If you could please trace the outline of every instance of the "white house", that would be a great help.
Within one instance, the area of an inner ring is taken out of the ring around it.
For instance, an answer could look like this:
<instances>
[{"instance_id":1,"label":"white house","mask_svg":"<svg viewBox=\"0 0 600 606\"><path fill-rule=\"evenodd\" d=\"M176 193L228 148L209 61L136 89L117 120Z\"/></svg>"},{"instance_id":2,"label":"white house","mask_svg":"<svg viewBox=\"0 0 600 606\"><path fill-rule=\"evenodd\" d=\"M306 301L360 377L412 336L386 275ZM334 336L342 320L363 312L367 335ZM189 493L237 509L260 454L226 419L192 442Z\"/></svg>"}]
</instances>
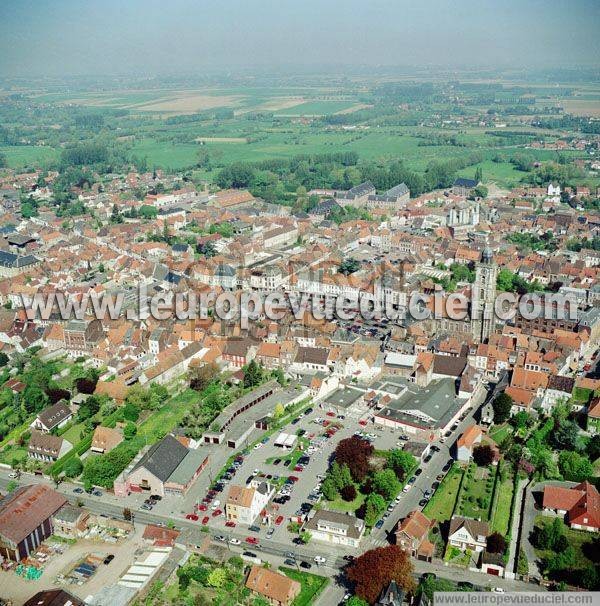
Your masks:
<instances>
[{"instance_id":1,"label":"white house","mask_svg":"<svg viewBox=\"0 0 600 606\"><path fill-rule=\"evenodd\" d=\"M486 547L489 530L488 523L459 516L454 516L451 521L448 539L450 545L464 551L468 549L474 552L482 552Z\"/></svg>"},{"instance_id":2,"label":"white house","mask_svg":"<svg viewBox=\"0 0 600 606\"><path fill-rule=\"evenodd\" d=\"M358 547L365 530L364 521L348 513L347 514L325 510L319 510L309 519L303 524L303 530L310 532L314 540L321 541L333 544L354 547Z\"/></svg>"},{"instance_id":3,"label":"white house","mask_svg":"<svg viewBox=\"0 0 600 606\"><path fill-rule=\"evenodd\" d=\"M269 483L256 479L251 481L250 485L246 487L235 485L231 485L225 507L225 512L227 520L242 524L251 525L268 503L274 492L274 490Z\"/></svg>"}]
</instances>

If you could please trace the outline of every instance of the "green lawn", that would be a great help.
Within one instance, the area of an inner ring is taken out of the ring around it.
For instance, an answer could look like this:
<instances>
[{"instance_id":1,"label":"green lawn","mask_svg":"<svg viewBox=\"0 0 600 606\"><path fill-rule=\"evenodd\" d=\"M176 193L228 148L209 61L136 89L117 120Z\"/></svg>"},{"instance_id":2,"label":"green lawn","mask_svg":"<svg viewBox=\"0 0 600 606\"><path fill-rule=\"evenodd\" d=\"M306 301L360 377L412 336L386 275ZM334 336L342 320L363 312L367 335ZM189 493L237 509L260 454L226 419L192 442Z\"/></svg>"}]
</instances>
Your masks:
<instances>
[{"instance_id":1,"label":"green lawn","mask_svg":"<svg viewBox=\"0 0 600 606\"><path fill-rule=\"evenodd\" d=\"M27 145L21 146L0 146L0 154L5 155L10 168L19 168L27 166L37 166L47 161L55 160L58 156L58 151L51 147Z\"/></svg>"},{"instance_id":2,"label":"green lawn","mask_svg":"<svg viewBox=\"0 0 600 606\"><path fill-rule=\"evenodd\" d=\"M82 422L74 425L68 429L65 433L60 436L69 442L74 445L78 443L81 439L81 432L86 423Z\"/></svg>"},{"instance_id":3,"label":"green lawn","mask_svg":"<svg viewBox=\"0 0 600 606\"><path fill-rule=\"evenodd\" d=\"M200 399L200 393L188 388L180 394L171 399L162 408L152 412L148 418L138 426L138 436L150 436L158 430L168 432L178 425L192 403Z\"/></svg>"},{"instance_id":4,"label":"green lawn","mask_svg":"<svg viewBox=\"0 0 600 606\"><path fill-rule=\"evenodd\" d=\"M431 519L441 522L447 521L451 518L463 473L463 471L458 464L454 464L431 499L424 508L423 513Z\"/></svg>"},{"instance_id":5,"label":"green lawn","mask_svg":"<svg viewBox=\"0 0 600 606\"><path fill-rule=\"evenodd\" d=\"M300 572L290 568L282 567L278 570L290 578L301 582L301 592L292 603L292 606L309 606L323 590L327 585L329 581L326 577L304 572Z\"/></svg>"},{"instance_id":6,"label":"green lawn","mask_svg":"<svg viewBox=\"0 0 600 606\"><path fill-rule=\"evenodd\" d=\"M512 427L507 423L499 425L494 425L490 431L489 436L496 444L500 445L505 438L512 434Z\"/></svg>"},{"instance_id":7,"label":"green lawn","mask_svg":"<svg viewBox=\"0 0 600 606\"><path fill-rule=\"evenodd\" d=\"M510 530L509 526L514 485L512 476L506 472L506 478L501 481L499 479L496 489L495 505L493 509L491 525L493 531L497 532L506 537Z\"/></svg>"},{"instance_id":8,"label":"green lawn","mask_svg":"<svg viewBox=\"0 0 600 606\"><path fill-rule=\"evenodd\" d=\"M335 500L331 501L326 501L326 508L329 509L342 512L354 512L362 505L367 496L359 492L357 487L357 495L354 500L349 502L345 501L339 496Z\"/></svg>"},{"instance_id":9,"label":"green lawn","mask_svg":"<svg viewBox=\"0 0 600 606\"><path fill-rule=\"evenodd\" d=\"M13 460L22 461L27 458L28 452L26 447L20 447L13 445L9 445L4 448L0 453L0 463L10 465L12 465Z\"/></svg>"},{"instance_id":10,"label":"green lawn","mask_svg":"<svg viewBox=\"0 0 600 606\"><path fill-rule=\"evenodd\" d=\"M480 474L484 473L485 468L479 468L472 463L469 468L471 471L471 477L465 477L459 497L459 503L458 512L463 516L475 519L488 520L491 500L492 496L492 489L488 488L488 480L482 478ZM488 472L488 477L492 477L496 472L495 467L492 472ZM485 503L480 503L481 498L485 500Z\"/></svg>"}]
</instances>

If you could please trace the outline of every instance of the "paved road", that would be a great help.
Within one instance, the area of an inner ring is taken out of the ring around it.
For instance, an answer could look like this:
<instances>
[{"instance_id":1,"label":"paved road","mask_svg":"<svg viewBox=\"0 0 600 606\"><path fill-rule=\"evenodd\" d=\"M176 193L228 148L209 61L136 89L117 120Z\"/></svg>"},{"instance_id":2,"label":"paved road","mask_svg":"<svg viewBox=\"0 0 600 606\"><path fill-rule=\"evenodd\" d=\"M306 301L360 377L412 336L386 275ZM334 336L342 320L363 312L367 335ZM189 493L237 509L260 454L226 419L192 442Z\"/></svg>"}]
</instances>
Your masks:
<instances>
[{"instance_id":1,"label":"paved road","mask_svg":"<svg viewBox=\"0 0 600 606\"><path fill-rule=\"evenodd\" d=\"M487 391L483 389L476 396L466 417L452 434L443 444L436 443L440 450L434 453L429 463L420 465L424 472L417 479L410 490L406 493L402 493L400 501L384 524L381 529L373 531L367 541L366 548L369 544L374 546L386 544L390 534L395 528L399 521L405 517L412 511L416 509L421 509L418 504L423 497L425 491L430 488L446 462L452 458L451 454L455 441L463 432L466 427L474 423L474 417L477 411L487 396Z\"/></svg>"}]
</instances>

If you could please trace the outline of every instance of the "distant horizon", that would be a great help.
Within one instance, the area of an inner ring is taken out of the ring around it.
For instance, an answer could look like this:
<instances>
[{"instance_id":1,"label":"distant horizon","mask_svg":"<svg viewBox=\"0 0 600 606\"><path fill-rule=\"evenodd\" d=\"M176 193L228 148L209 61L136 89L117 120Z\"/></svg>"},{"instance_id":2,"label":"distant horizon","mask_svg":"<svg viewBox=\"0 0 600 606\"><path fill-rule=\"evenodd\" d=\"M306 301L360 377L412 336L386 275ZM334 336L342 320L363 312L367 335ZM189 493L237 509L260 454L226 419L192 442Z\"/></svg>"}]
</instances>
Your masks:
<instances>
[{"instance_id":1,"label":"distant horizon","mask_svg":"<svg viewBox=\"0 0 600 606\"><path fill-rule=\"evenodd\" d=\"M226 0L218 5L205 1L173 0L167 8L155 0L133 0L123 5L113 0L62 0L48 1L17 0L0 6L0 77L125 76L135 74L196 74L217 71L295 70L368 69L537 69L598 66L600 54L600 5L594 0L553 1L531 0L505 0L501 6L491 0L463 0L460 4L442 0L407 1L375 0L367 5L358 1L308 0L300 5L290 0L266 0L256 1Z\"/></svg>"}]
</instances>

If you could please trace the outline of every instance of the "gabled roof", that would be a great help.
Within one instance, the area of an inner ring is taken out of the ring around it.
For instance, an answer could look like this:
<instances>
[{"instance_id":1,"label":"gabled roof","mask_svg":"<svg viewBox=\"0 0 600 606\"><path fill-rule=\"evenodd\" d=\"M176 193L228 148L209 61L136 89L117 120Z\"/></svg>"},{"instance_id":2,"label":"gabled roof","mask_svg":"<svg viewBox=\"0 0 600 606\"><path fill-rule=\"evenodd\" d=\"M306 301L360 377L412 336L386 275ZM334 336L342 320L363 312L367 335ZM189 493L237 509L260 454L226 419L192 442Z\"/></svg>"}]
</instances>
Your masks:
<instances>
[{"instance_id":1,"label":"gabled roof","mask_svg":"<svg viewBox=\"0 0 600 606\"><path fill-rule=\"evenodd\" d=\"M49 429L51 429L55 427L67 418L73 415L66 401L60 401L55 404L45 409L38 414L37 418Z\"/></svg>"},{"instance_id":2,"label":"gabled roof","mask_svg":"<svg viewBox=\"0 0 600 606\"><path fill-rule=\"evenodd\" d=\"M543 507L549 509L567 511L567 522L596 527L600 527L600 496L597 489L590 482L583 482L572 488L561 486L545 486L543 496Z\"/></svg>"},{"instance_id":3,"label":"gabled roof","mask_svg":"<svg viewBox=\"0 0 600 606\"><path fill-rule=\"evenodd\" d=\"M451 520L449 534L450 537L462 528L465 528L470 535L476 540L487 538L489 531L489 527L487 523L481 521L459 516L454 516Z\"/></svg>"},{"instance_id":4,"label":"gabled roof","mask_svg":"<svg viewBox=\"0 0 600 606\"><path fill-rule=\"evenodd\" d=\"M175 438L169 434L162 440L153 445L134 467L132 471L136 470L143 467L164 483L171 475L183 460L188 453L188 449L184 446Z\"/></svg>"},{"instance_id":5,"label":"gabled roof","mask_svg":"<svg viewBox=\"0 0 600 606\"><path fill-rule=\"evenodd\" d=\"M277 603L288 604L300 591L301 587L299 582L288 577L280 573L261 567L255 565L251 569L246 582L246 587L252 591L263 595Z\"/></svg>"},{"instance_id":6,"label":"gabled roof","mask_svg":"<svg viewBox=\"0 0 600 606\"><path fill-rule=\"evenodd\" d=\"M471 449L476 442L483 434L482 430L479 426L474 424L468 427L459 438L457 441L457 448L464 447Z\"/></svg>"},{"instance_id":7,"label":"gabled roof","mask_svg":"<svg viewBox=\"0 0 600 606\"><path fill-rule=\"evenodd\" d=\"M0 537L4 538L18 544L41 524L68 502L64 496L47 486L42 484L23 486L8 495L0 502Z\"/></svg>"}]
</instances>

